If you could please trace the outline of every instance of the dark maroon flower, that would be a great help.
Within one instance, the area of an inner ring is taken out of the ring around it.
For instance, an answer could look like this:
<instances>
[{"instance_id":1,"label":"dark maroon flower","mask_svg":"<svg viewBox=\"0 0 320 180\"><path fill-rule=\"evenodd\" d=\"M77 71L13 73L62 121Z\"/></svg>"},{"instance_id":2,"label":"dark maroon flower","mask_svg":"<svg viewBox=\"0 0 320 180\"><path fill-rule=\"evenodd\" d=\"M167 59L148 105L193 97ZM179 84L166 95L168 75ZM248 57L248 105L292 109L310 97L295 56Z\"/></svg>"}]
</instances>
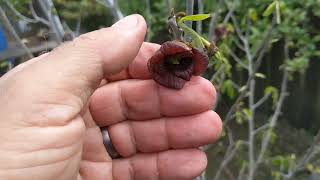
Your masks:
<instances>
[{"instance_id":1,"label":"dark maroon flower","mask_svg":"<svg viewBox=\"0 0 320 180\"><path fill-rule=\"evenodd\" d=\"M208 63L209 58L207 54L202 50L196 49L189 46L185 43L180 41L170 41L163 43L159 50L150 59L148 63L148 68L151 73L154 80L158 83L166 87L170 88L179 89L183 88L184 84L191 79L192 75L198 76L206 70Z\"/></svg>"}]
</instances>

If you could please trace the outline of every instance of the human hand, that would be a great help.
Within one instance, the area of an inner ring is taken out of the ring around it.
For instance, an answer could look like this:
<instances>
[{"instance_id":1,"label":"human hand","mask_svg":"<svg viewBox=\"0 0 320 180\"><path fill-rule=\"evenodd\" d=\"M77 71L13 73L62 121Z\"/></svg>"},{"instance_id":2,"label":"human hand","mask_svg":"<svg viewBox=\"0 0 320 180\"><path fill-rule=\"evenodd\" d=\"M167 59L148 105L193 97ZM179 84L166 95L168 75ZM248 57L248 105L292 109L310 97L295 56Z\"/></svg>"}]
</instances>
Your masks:
<instances>
[{"instance_id":1,"label":"human hand","mask_svg":"<svg viewBox=\"0 0 320 180\"><path fill-rule=\"evenodd\" d=\"M133 179L138 180L151 179L179 180L192 179L198 175L206 168L207 162L205 154L196 148L200 146L215 142L221 132L221 121L218 115L210 110L215 100L215 90L210 82L200 77L194 77L179 91L165 88L155 83L150 77L147 67L147 61L160 46L143 42L146 31L146 25L144 19L137 15L132 15L119 22L112 27L99 30L83 35L71 42L66 43L49 53L40 56L20 65L5 75L0 80L0 179L18 179L29 180L34 179L49 180L53 179L65 180L70 179L87 180L126 180ZM121 154L123 158L111 159L107 153L103 144L100 129L107 126L116 150Z\"/></svg>"}]
</instances>

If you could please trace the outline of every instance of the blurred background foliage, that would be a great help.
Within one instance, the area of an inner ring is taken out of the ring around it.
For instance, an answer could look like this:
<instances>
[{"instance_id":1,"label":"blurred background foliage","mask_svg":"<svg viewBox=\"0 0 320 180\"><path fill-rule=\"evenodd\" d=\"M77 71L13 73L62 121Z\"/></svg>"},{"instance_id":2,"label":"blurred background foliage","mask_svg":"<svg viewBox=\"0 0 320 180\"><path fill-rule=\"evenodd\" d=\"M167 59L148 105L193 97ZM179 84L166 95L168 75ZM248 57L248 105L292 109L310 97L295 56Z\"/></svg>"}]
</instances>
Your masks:
<instances>
[{"instance_id":1,"label":"blurred background foliage","mask_svg":"<svg viewBox=\"0 0 320 180\"><path fill-rule=\"evenodd\" d=\"M320 148L319 130L320 126L320 49L320 0L204 0L195 2L194 13L203 12L212 14L213 19L203 21L201 33L208 39L215 40L227 62L210 62L210 66L204 76L213 82L219 92L217 105L215 109L225 121L231 108L234 104L235 110L229 119L224 133L220 141L216 145L205 148L209 158L209 166L203 179L217 179L217 172L221 171L218 179L247 179L247 175L242 177L241 173L246 174L250 165L247 155L248 155L248 121L254 120L257 128L262 127L272 119L282 94L286 98L280 110L280 116L275 127L263 129L256 134L253 147L259 148L269 132L270 137L268 141L270 145L263 156L263 160L255 170L255 179L320 179L320 160L318 152ZM102 1L90 0L53 0L58 15L65 26L72 31L79 29L79 34L112 25L116 20L113 16L112 11ZM137 13L143 15L147 21L149 29L146 40L157 43L162 43L170 39L166 23L168 15L173 7L177 11L185 11L187 0L161 0L157 1L145 0L138 1L130 0L118 0L119 9L123 15ZM257 110L250 108L249 98L251 91L246 84L250 78L250 54L255 62L262 59L254 76L254 99L266 98ZM21 13L26 16L32 17L28 7L29 0L10 0L11 4ZM23 37L32 35L48 27L38 24L28 24L31 28L19 35ZM20 19L7 9L9 8L4 8L14 25ZM286 92L282 92L283 75L288 72L288 81L286 85ZM0 68L3 73L8 69L8 61L0 61ZM231 132L235 149L234 155L229 154ZM310 154L315 153L308 161L304 161ZM237 102L238 97L243 95L245 97ZM3 1L0 6L6 7ZM225 161L227 157L231 157L229 161ZM192 26L196 29L196 23ZM222 167L220 163L226 163ZM294 170L294 174L289 173ZM199 8L203 5L203 9Z\"/></svg>"}]
</instances>

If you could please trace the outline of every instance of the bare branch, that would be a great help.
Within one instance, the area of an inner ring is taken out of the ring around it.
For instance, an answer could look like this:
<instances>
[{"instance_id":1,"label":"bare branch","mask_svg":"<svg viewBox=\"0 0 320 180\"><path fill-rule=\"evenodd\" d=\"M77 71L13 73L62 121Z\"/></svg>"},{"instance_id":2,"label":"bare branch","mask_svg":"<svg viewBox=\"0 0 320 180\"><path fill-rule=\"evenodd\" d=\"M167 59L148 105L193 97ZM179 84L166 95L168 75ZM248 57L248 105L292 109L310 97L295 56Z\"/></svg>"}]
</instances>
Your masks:
<instances>
[{"instance_id":1,"label":"bare branch","mask_svg":"<svg viewBox=\"0 0 320 180\"><path fill-rule=\"evenodd\" d=\"M287 88L289 76L288 72L285 69L284 72L281 86L281 90L278 102L277 102L275 111L273 115L272 116L270 123L270 129L263 138L261 148L257 159L256 166L258 166L261 162L262 161L266 151L268 147L272 132L271 130L274 128L277 122L280 115L283 104L284 101L288 94L287 92ZM288 45L286 41L285 48L285 55L287 60L289 59Z\"/></svg>"},{"instance_id":2,"label":"bare branch","mask_svg":"<svg viewBox=\"0 0 320 180\"><path fill-rule=\"evenodd\" d=\"M146 0L145 3L146 1L146 16L147 16L146 18L148 26L148 30L146 38L146 41L150 41L151 36L150 32L151 34L151 29L152 25L151 21L152 17L151 8L150 0Z\"/></svg>"},{"instance_id":3,"label":"bare branch","mask_svg":"<svg viewBox=\"0 0 320 180\"><path fill-rule=\"evenodd\" d=\"M172 9L173 4L172 6L172 0L166 0L167 12L168 16L169 15Z\"/></svg>"},{"instance_id":4,"label":"bare branch","mask_svg":"<svg viewBox=\"0 0 320 180\"><path fill-rule=\"evenodd\" d=\"M269 121L267 124L265 124L262 126L253 131L253 135L254 133L255 135L260 132L270 127Z\"/></svg>"},{"instance_id":5,"label":"bare branch","mask_svg":"<svg viewBox=\"0 0 320 180\"><path fill-rule=\"evenodd\" d=\"M226 65L221 65L221 66L213 75L210 79L210 82L212 82L219 76L217 75L221 75L219 74L222 73L224 69L224 66Z\"/></svg>"},{"instance_id":6,"label":"bare branch","mask_svg":"<svg viewBox=\"0 0 320 180\"><path fill-rule=\"evenodd\" d=\"M124 16L120 9L119 8L118 1L116 0L95 0L99 3L109 9L110 9L111 12L114 18L114 21L117 21L123 18Z\"/></svg>"},{"instance_id":7,"label":"bare branch","mask_svg":"<svg viewBox=\"0 0 320 180\"><path fill-rule=\"evenodd\" d=\"M16 9L14 7L8 0L5 0L5 2L6 4L13 13L22 20L28 23L37 23L41 22L46 25L49 25L47 24L48 22L43 19L39 18L36 16L34 16L34 19L27 17L23 15Z\"/></svg>"},{"instance_id":8,"label":"bare branch","mask_svg":"<svg viewBox=\"0 0 320 180\"><path fill-rule=\"evenodd\" d=\"M261 50L260 52L259 50L259 56L258 56L256 61L255 62L254 68L253 75L249 77L245 85L245 87L248 87L250 83L255 76L255 74L258 70L259 69L266 51L267 51L267 46L270 41L272 33L274 30L276 22L273 20L271 25L269 29L265 35L263 39L264 39L259 46ZM230 121L233 113L235 112L236 108L236 107L246 96L247 91L243 91L238 97L235 102L231 107L226 116L224 122L226 124ZM254 58L254 56L251 57Z\"/></svg>"},{"instance_id":9,"label":"bare branch","mask_svg":"<svg viewBox=\"0 0 320 180\"><path fill-rule=\"evenodd\" d=\"M223 0L219 0L219 4L218 2L217 8L216 6L213 14L212 12L211 18L212 17L210 21L209 28L209 40L211 41L215 41L216 39L215 34L214 30L215 32L215 29L217 21L217 17L219 16L220 12L220 8L223 4Z\"/></svg>"},{"instance_id":10,"label":"bare branch","mask_svg":"<svg viewBox=\"0 0 320 180\"><path fill-rule=\"evenodd\" d=\"M30 51L28 47L24 44L19 36L16 32L14 28L10 22L6 14L0 5L0 17L2 20L3 25L9 30L9 34L10 32L14 38L25 51L30 59L34 57L32 53Z\"/></svg>"},{"instance_id":11,"label":"bare branch","mask_svg":"<svg viewBox=\"0 0 320 180\"><path fill-rule=\"evenodd\" d=\"M227 46L224 46L228 49L227 50L232 58L242 67L243 67L243 68L248 70L248 65L244 64L240 58Z\"/></svg>"},{"instance_id":12,"label":"bare branch","mask_svg":"<svg viewBox=\"0 0 320 180\"><path fill-rule=\"evenodd\" d=\"M236 153L239 148L240 147L236 145L234 141L232 130L228 127L226 127L227 133L228 131L228 136L229 144L225 154L222 162L221 162L219 167L215 175L214 180L220 180L220 178L222 171L227 164L233 159Z\"/></svg>"},{"instance_id":13,"label":"bare branch","mask_svg":"<svg viewBox=\"0 0 320 180\"><path fill-rule=\"evenodd\" d=\"M36 1L39 3L41 9L45 15L48 20L50 24L50 28L54 33L56 40L59 43L61 43L64 35L65 33L63 27L63 26L58 15L57 15L55 7L52 1L53 0L40 0Z\"/></svg>"},{"instance_id":14,"label":"bare branch","mask_svg":"<svg viewBox=\"0 0 320 180\"><path fill-rule=\"evenodd\" d=\"M50 22L45 19L38 16L34 9L33 2L32 1L27 5L29 5L29 9L35 19L40 22L50 27Z\"/></svg>"},{"instance_id":15,"label":"bare branch","mask_svg":"<svg viewBox=\"0 0 320 180\"><path fill-rule=\"evenodd\" d=\"M204 12L204 7L203 0L197 0L198 8L198 14L203 14ZM197 25L196 29L198 34L202 34L202 21L198 21L197 24Z\"/></svg>"},{"instance_id":16,"label":"bare branch","mask_svg":"<svg viewBox=\"0 0 320 180\"><path fill-rule=\"evenodd\" d=\"M282 176L284 180L288 180L293 179L296 174L304 170L306 164L311 163L312 159L317 155L320 154L320 142L318 138L320 137L320 129L315 137L313 142L302 158L299 161L296 166L292 165L289 169L287 174L285 173L281 173L281 177Z\"/></svg>"},{"instance_id":17,"label":"bare branch","mask_svg":"<svg viewBox=\"0 0 320 180\"><path fill-rule=\"evenodd\" d=\"M186 0L186 14L188 15L192 15L194 11L194 0ZM187 42L191 42L191 36L187 34L186 33L184 38ZM192 21L189 21L187 22L184 23L189 27L192 28L192 23L193 25Z\"/></svg>"},{"instance_id":18,"label":"bare branch","mask_svg":"<svg viewBox=\"0 0 320 180\"><path fill-rule=\"evenodd\" d=\"M240 43L237 39L233 39L234 44L235 43L237 47L243 51L245 51L245 49L243 45L241 44Z\"/></svg>"},{"instance_id":19,"label":"bare branch","mask_svg":"<svg viewBox=\"0 0 320 180\"><path fill-rule=\"evenodd\" d=\"M242 180L243 176L247 166L245 163L243 163L238 176L237 180Z\"/></svg>"},{"instance_id":20,"label":"bare branch","mask_svg":"<svg viewBox=\"0 0 320 180\"><path fill-rule=\"evenodd\" d=\"M269 94L267 94L260 99L259 101L254 104L254 109L258 108L259 107L265 102L270 98L268 97L272 97L271 96L270 92Z\"/></svg>"}]
</instances>

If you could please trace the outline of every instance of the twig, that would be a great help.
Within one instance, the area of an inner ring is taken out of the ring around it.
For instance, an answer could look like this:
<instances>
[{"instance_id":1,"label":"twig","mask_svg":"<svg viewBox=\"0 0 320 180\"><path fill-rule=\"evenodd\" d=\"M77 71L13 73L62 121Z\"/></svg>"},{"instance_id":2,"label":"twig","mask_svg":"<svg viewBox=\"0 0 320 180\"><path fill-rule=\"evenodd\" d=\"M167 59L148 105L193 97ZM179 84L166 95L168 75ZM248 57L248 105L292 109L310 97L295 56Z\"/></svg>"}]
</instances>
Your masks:
<instances>
[{"instance_id":1,"label":"twig","mask_svg":"<svg viewBox=\"0 0 320 180\"><path fill-rule=\"evenodd\" d=\"M49 25L48 21L47 21L44 19L34 15L33 12L34 11L31 11L34 19L27 17L23 15L16 9L14 7L8 0L5 0L5 2L6 4L13 13L22 20L28 23L39 23L39 22L44 24L48 26Z\"/></svg>"},{"instance_id":2,"label":"twig","mask_svg":"<svg viewBox=\"0 0 320 180\"><path fill-rule=\"evenodd\" d=\"M243 67L243 68L248 70L248 65L244 64L238 56L227 46L224 47L226 47L228 52L233 59L242 67Z\"/></svg>"},{"instance_id":3,"label":"twig","mask_svg":"<svg viewBox=\"0 0 320 180\"><path fill-rule=\"evenodd\" d=\"M186 14L188 15L192 15L194 11L194 0L186 0ZM191 42L191 36L187 34L185 34L185 41L190 42ZM189 22L185 22L185 23L188 27L192 28L192 21L187 21Z\"/></svg>"},{"instance_id":4,"label":"twig","mask_svg":"<svg viewBox=\"0 0 320 180\"><path fill-rule=\"evenodd\" d=\"M214 41L216 40L215 33L215 29L217 21L217 17L219 16L220 12L220 7L222 6L223 2L223 0L219 0L219 4L218 2L217 8L216 6L213 14L212 12L211 18L212 17L210 21L209 28L209 39L210 41Z\"/></svg>"},{"instance_id":5,"label":"twig","mask_svg":"<svg viewBox=\"0 0 320 180\"><path fill-rule=\"evenodd\" d=\"M55 7L52 1L53 0L40 0L36 1L39 3L41 9L45 15L47 19L48 19L50 24L50 28L54 33L56 40L58 43L62 43L62 40L65 33L63 27L63 26L58 15L55 13L56 11Z\"/></svg>"},{"instance_id":6,"label":"twig","mask_svg":"<svg viewBox=\"0 0 320 180\"><path fill-rule=\"evenodd\" d=\"M32 53L30 51L28 47L24 44L19 36L10 22L6 14L0 5L0 14L3 24L3 25L7 27L9 31L20 46L24 49L27 54L28 58L32 59L34 57Z\"/></svg>"},{"instance_id":7,"label":"twig","mask_svg":"<svg viewBox=\"0 0 320 180\"><path fill-rule=\"evenodd\" d=\"M198 14L203 14L204 12L204 7L203 0L197 0L198 10ZM198 21L197 24L197 25L196 29L198 34L202 34L202 21Z\"/></svg>"},{"instance_id":8,"label":"twig","mask_svg":"<svg viewBox=\"0 0 320 180\"><path fill-rule=\"evenodd\" d=\"M148 26L148 32L146 37L146 41L150 41L151 35L151 29L152 25L151 21L152 17L151 9L150 0L147 0L145 1L146 5L146 13L147 19L146 17Z\"/></svg>"},{"instance_id":9,"label":"twig","mask_svg":"<svg viewBox=\"0 0 320 180\"><path fill-rule=\"evenodd\" d=\"M119 8L118 3L118 1L116 0L95 0L99 3L106 7L106 8L110 9L111 12L114 18L114 21L117 21L123 18L124 17L123 14Z\"/></svg>"},{"instance_id":10,"label":"twig","mask_svg":"<svg viewBox=\"0 0 320 180\"><path fill-rule=\"evenodd\" d=\"M242 180L242 178L244 174L245 170L247 166L245 163L243 163L238 176L237 180Z\"/></svg>"},{"instance_id":11,"label":"twig","mask_svg":"<svg viewBox=\"0 0 320 180\"><path fill-rule=\"evenodd\" d=\"M173 4L172 6L172 0L166 0L167 12L168 16L169 15L172 9Z\"/></svg>"},{"instance_id":12,"label":"twig","mask_svg":"<svg viewBox=\"0 0 320 180\"><path fill-rule=\"evenodd\" d=\"M33 2L32 1L28 4L29 8L30 12L31 12L33 17L40 22L50 27L50 22L45 19L38 16L34 9Z\"/></svg>"},{"instance_id":13,"label":"twig","mask_svg":"<svg viewBox=\"0 0 320 180\"><path fill-rule=\"evenodd\" d=\"M270 127L270 124L268 123L266 124L265 124L262 126L261 126L253 131L254 136L255 135L260 132Z\"/></svg>"},{"instance_id":14,"label":"twig","mask_svg":"<svg viewBox=\"0 0 320 180\"><path fill-rule=\"evenodd\" d=\"M265 35L263 39L264 39L259 46L261 50L260 52L259 50L259 55L255 63L254 68L255 66L253 76L250 76L247 81L245 85L245 87L248 87L251 81L255 76L255 74L258 70L260 67L262 60L267 49L266 47L269 42L271 38L271 35L274 29L275 25L275 21L273 20L271 26ZM224 122L226 125L231 119L232 115L236 109L236 107L246 96L247 91L242 91L239 95L235 102L231 107L226 116ZM255 57L253 56L252 56L253 58Z\"/></svg>"},{"instance_id":15,"label":"twig","mask_svg":"<svg viewBox=\"0 0 320 180\"><path fill-rule=\"evenodd\" d=\"M227 133L228 131L228 136L229 144L228 146L222 162L221 162L219 167L215 175L214 180L220 180L221 173L224 168L234 157L239 147L235 144L233 136L232 131L229 127L226 127Z\"/></svg>"},{"instance_id":16,"label":"twig","mask_svg":"<svg viewBox=\"0 0 320 180\"><path fill-rule=\"evenodd\" d=\"M305 169L305 166L306 164L311 162L314 157L320 153L320 129L315 137L313 142L304 155L299 161L297 164L298 165L293 168L290 168L288 173L286 174L282 174L284 180L288 180L293 178L297 173Z\"/></svg>"},{"instance_id":17,"label":"twig","mask_svg":"<svg viewBox=\"0 0 320 180\"><path fill-rule=\"evenodd\" d=\"M270 129L266 134L262 141L260 152L257 159L256 166L258 166L261 162L268 147L270 139L272 134L272 130L275 126L277 122L280 115L283 104L284 101L288 94L287 91L288 79L289 75L287 71L285 70L284 69L284 73L281 86L281 90L278 102L277 102L275 111L273 115L272 116L270 123ZM289 59L289 57L287 43L285 45L285 53L287 58L285 59Z\"/></svg>"},{"instance_id":18,"label":"twig","mask_svg":"<svg viewBox=\"0 0 320 180\"><path fill-rule=\"evenodd\" d=\"M226 65L221 65L221 67L219 67L219 68L213 75L210 79L210 82L212 82L217 78L215 77L219 77L217 76L221 74L219 73L222 73L224 69L224 66Z\"/></svg>"},{"instance_id":19,"label":"twig","mask_svg":"<svg viewBox=\"0 0 320 180\"><path fill-rule=\"evenodd\" d=\"M225 174L227 175L229 180L235 180L236 179L231 170L226 166L225 165L224 170Z\"/></svg>"},{"instance_id":20,"label":"twig","mask_svg":"<svg viewBox=\"0 0 320 180\"><path fill-rule=\"evenodd\" d=\"M241 44L240 43L237 39L233 39L234 44L235 43L237 47L243 51L245 51L245 49L243 45Z\"/></svg>"},{"instance_id":21,"label":"twig","mask_svg":"<svg viewBox=\"0 0 320 180\"><path fill-rule=\"evenodd\" d=\"M271 94L269 93L267 94L261 98L258 102L255 103L253 107L254 107L254 109L258 108L259 107L270 98L268 97L271 97Z\"/></svg>"}]
</instances>

